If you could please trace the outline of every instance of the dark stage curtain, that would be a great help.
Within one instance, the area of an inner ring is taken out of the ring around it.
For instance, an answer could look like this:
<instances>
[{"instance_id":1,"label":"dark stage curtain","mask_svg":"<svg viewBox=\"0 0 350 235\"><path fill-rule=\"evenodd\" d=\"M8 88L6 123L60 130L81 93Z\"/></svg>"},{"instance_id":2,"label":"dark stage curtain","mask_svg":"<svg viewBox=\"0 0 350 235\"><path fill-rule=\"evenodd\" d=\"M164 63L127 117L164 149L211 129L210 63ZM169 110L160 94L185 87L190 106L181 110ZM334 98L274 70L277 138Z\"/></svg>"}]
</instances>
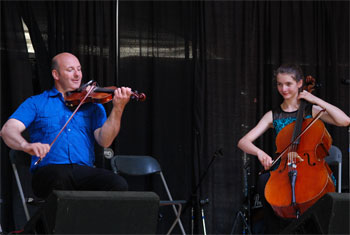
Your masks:
<instances>
[{"instance_id":1,"label":"dark stage curtain","mask_svg":"<svg viewBox=\"0 0 350 235\"><path fill-rule=\"evenodd\" d=\"M148 154L157 158L161 164L171 192L174 199L189 199L191 194L193 159L192 148L193 122L192 118L193 96L193 72L192 41L193 21L192 16L193 2L164 2L160 1L148 2L144 1L136 2L120 2L119 20L120 48L119 78L118 82L120 86L128 86L146 93L147 97L146 102L129 104L123 116L123 126L116 142L115 148L117 153L128 154ZM159 232L166 232L175 217L172 208L160 208L163 218L159 224ZM187 208L182 218L185 229L189 233L190 219L188 215L191 209ZM161 182L157 179L154 186L162 199L167 199L165 191L161 189ZM180 228L176 226L174 232L181 233Z\"/></svg>"},{"instance_id":2,"label":"dark stage curtain","mask_svg":"<svg viewBox=\"0 0 350 235\"><path fill-rule=\"evenodd\" d=\"M206 209L208 231L215 233L229 233L236 213L245 201L244 195L247 189L244 175L245 167L250 165L252 174L248 176L249 186L255 186L256 174L261 165L254 156L245 161L242 152L236 146L239 139L254 126L263 115L281 102L273 80L273 70L283 63L289 62L300 64L306 75L313 75L322 86L314 94L339 107L349 115L349 85L344 85L344 80L349 78L349 2L311 1L249 1L245 2L205 1L201 10L203 28L201 38L204 42L203 49L204 62L202 82L204 90L203 118L204 122L202 132L203 137L201 169L205 167L211 159L211 155L218 146L223 146L224 156L215 163L206 182L202 195L209 198L211 203ZM348 152L347 148L349 139L346 128L327 126L333 138L333 143L342 149L344 165L343 170L343 190L348 191ZM274 150L274 135L271 129L261 138L255 143L273 156Z\"/></svg>"},{"instance_id":3,"label":"dark stage curtain","mask_svg":"<svg viewBox=\"0 0 350 235\"><path fill-rule=\"evenodd\" d=\"M20 11L22 6L17 2L4 2L0 2L1 20L1 26L0 35L1 39L0 43L1 63L1 76L0 87L1 91L0 100L1 104L0 109L1 126L12 113L25 98L33 94L32 75L31 63L28 56L22 24ZM13 174L10 165L8 154L8 149L1 140L1 223L3 231L8 231L7 228L13 228L14 226L13 218L14 212L12 204L13 197L12 193L14 184Z\"/></svg>"},{"instance_id":4,"label":"dark stage curtain","mask_svg":"<svg viewBox=\"0 0 350 235\"><path fill-rule=\"evenodd\" d=\"M85 81L95 79L102 86L128 86L147 95L146 102L131 102L127 107L123 116L121 132L112 147L116 154L151 154L160 161L174 199L189 199L193 202L186 209L182 219L187 233L191 233L190 208L192 204L196 210L195 233L202 233L203 229L199 215L199 201L209 198L209 204L203 204L207 233L226 234L231 232L236 214L255 195L256 179L260 166L255 157L245 156L236 146L239 139L256 124L263 114L281 102L272 78L273 71L282 63L289 62L300 64L306 75L313 75L322 86L315 91L316 95L349 113L349 63L349 3L341 1L127 1L119 2L119 47L116 53L116 1L85 1L34 2L1 3L1 124L3 124L20 102L30 95L48 88L53 85L48 68L51 57L65 50L74 53L81 61ZM1 193L3 201L1 208L1 223L4 230L12 230L14 226L11 204L11 172L7 158L7 147L2 143L1 154ZM327 125L334 142L343 151L343 191L349 191L347 147L349 139L347 129ZM26 51L20 17L27 23L36 52L34 64L31 68ZM255 143L272 155L274 151L274 135L272 129ZM160 222L159 233L167 232L173 218L173 212L168 208L161 212L164 216ZM146 178L147 189L155 189L162 198L166 197L159 180ZM108 162L101 157L98 164L103 167L109 167ZM139 189L140 183L130 178L131 186ZM241 233L241 219L234 233ZM110 110L112 104L107 104L105 109ZM200 186L194 194L195 187L200 182ZM251 209L253 219L256 212ZM176 233L181 232L176 225ZM19 86L23 91L17 93ZM23 70L14 69L20 66Z\"/></svg>"},{"instance_id":5,"label":"dark stage curtain","mask_svg":"<svg viewBox=\"0 0 350 235\"><path fill-rule=\"evenodd\" d=\"M3 1L1 6L1 126L22 101L31 95L40 93L53 86L53 80L50 69L51 58L58 53L66 51L75 54L80 60L83 67L84 81L95 79L102 87L106 84L115 85L116 77L116 1L95 2L89 1L70 2L66 1L10 1ZM11 181L13 174L8 159L8 149L2 142L1 175L1 192L3 200L1 210L1 223L4 231L11 231L22 228L25 221L22 207L19 200L15 181ZM21 18L27 25L35 52L34 56L28 55ZM102 148L97 147L97 156L96 165L104 167L108 165L102 155ZM112 106L106 106L108 110Z\"/></svg>"}]
</instances>

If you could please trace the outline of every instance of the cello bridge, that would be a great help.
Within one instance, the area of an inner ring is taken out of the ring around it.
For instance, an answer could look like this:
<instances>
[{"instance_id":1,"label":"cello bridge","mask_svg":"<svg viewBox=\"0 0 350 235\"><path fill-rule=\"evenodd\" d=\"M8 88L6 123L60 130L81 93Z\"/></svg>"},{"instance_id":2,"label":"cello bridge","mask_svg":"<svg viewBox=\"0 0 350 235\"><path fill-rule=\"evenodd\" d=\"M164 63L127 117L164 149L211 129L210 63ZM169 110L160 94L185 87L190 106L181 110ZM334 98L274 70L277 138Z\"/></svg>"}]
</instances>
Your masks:
<instances>
[{"instance_id":1,"label":"cello bridge","mask_svg":"<svg viewBox=\"0 0 350 235\"><path fill-rule=\"evenodd\" d=\"M293 163L297 163L296 160L299 160L301 162L305 160L301 157L299 155L297 152L289 152L288 155L288 165L292 164Z\"/></svg>"}]
</instances>

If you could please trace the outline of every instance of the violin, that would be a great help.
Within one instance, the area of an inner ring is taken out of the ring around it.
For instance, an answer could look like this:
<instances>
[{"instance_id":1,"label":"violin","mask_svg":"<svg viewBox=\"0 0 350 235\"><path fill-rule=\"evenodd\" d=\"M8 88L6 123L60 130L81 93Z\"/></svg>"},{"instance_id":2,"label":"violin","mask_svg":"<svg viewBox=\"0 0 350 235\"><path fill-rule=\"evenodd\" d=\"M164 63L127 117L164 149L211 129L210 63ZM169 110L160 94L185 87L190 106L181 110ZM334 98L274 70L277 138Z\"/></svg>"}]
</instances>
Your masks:
<instances>
[{"instance_id":1,"label":"violin","mask_svg":"<svg viewBox=\"0 0 350 235\"><path fill-rule=\"evenodd\" d=\"M114 90L118 88L114 86L110 86L108 87L103 87L105 88L98 87L94 88L90 94L88 95L84 101L84 103L89 103L89 102L102 104L107 103L113 99ZM77 90L66 92L65 97L65 101L66 105L70 107L74 107L78 105L84 98L87 94L88 91L84 89L87 85L83 85L82 87L77 89ZM139 93L136 91L132 91L131 97L129 97L133 100L138 101L145 101L146 97L147 96L143 93Z\"/></svg>"}]
</instances>

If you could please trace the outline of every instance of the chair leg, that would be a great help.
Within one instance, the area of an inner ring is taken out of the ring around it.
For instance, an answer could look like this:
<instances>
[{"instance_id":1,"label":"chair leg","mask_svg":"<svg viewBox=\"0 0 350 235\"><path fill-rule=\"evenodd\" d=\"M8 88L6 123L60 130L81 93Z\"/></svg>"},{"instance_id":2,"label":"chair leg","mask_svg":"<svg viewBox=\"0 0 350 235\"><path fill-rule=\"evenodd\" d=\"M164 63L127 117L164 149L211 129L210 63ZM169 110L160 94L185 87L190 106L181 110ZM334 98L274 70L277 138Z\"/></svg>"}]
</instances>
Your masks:
<instances>
[{"instance_id":1,"label":"chair leg","mask_svg":"<svg viewBox=\"0 0 350 235\"><path fill-rule=\"evenodd\" d=\"M177 212L177 216L175 220L167 233L167 235L171 234L172 231L176 224L177 223L180 221L180 217L182 208L182 206L181 203L177 204L179 208Z\"/></svg>"},{"instance_id":2,"label":"chair leg","mask_svg":"<svg viewBox=\"0 0 350 235\"><path fill-rule=\"evenodd\" d=\"M24 210L27 221L31 220L30 219L30 217L27 205L26 206L26 202L22 187L18 173L17 169L15 164L12 164L12 166L16 181L20 196Z\"/></svg>"},{"instance_id":3,"label":"chair leg","mask_svg":"<svg viewBox=\"0 0 350 235\"><path fill-rule=\"evenodd\" d=\"M173 199L168 188L165 178L162 172L160 170L160 175L164 186L170 201L173 201ZM180 218L178 219L178 223L182 232L183 235L187 234L186 233L184 229ZM174 205L172 205L174 212L177 218L179 215L179 214L177 210L176 211L176 206ZM181 212L180 209L179 212Z\"/></svg>"},{"instance_id":4,"label":"chair leg","mask_svg":"<svg viewBox=\"0 0 350 235\"><path fill-rule=\"evenodd\" d=\"M338 193L341 193L341 181L342 173L341 175L342 171L342 163L339 162L338 165Z\"/></svg>"}]
</instances>

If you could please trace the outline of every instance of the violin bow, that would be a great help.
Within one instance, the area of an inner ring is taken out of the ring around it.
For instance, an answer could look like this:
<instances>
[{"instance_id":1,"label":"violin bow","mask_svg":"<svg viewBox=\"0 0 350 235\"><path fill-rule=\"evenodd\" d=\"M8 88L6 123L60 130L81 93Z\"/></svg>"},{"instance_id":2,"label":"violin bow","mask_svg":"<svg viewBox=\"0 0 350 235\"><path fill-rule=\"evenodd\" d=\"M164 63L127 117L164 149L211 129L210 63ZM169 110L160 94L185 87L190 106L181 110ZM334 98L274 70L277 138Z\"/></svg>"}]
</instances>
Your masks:
<instances>
[{"instance_id":1,"label":"violin bow","mask_svg":"<svg viewBox=\"0 0 350 235\"><path fill-rule=\"evenodd\" d=\"M71 120L76 113L80 107L84 102L89 95L96 89L96 82L93 82L90 88L87 93L84 97L80 102L79 104L71 115L70 117L65 124L61 129L55 138L51 143L50 146L50 150L52 146L63 131ZM33 164L35 165L39 164L42 158L40 158Z\"/></svg>"},{"instance_id":2,"label":"violin bow","mask_svg":"<svg viewBox=\"0 0 350 235\"><path fill-rule=\"evenodd\" d=\"M282 157L292 144L294 143L317 121L326 110L327 109L322 109L313 120L314 121L311 121L301 133L289 144L287 146L279 155L272 163L269 169L267 170L263 170L258 174L260 175L270 170L272 166L274 166L278 160Z\"/></svg>"}]
</instances>

